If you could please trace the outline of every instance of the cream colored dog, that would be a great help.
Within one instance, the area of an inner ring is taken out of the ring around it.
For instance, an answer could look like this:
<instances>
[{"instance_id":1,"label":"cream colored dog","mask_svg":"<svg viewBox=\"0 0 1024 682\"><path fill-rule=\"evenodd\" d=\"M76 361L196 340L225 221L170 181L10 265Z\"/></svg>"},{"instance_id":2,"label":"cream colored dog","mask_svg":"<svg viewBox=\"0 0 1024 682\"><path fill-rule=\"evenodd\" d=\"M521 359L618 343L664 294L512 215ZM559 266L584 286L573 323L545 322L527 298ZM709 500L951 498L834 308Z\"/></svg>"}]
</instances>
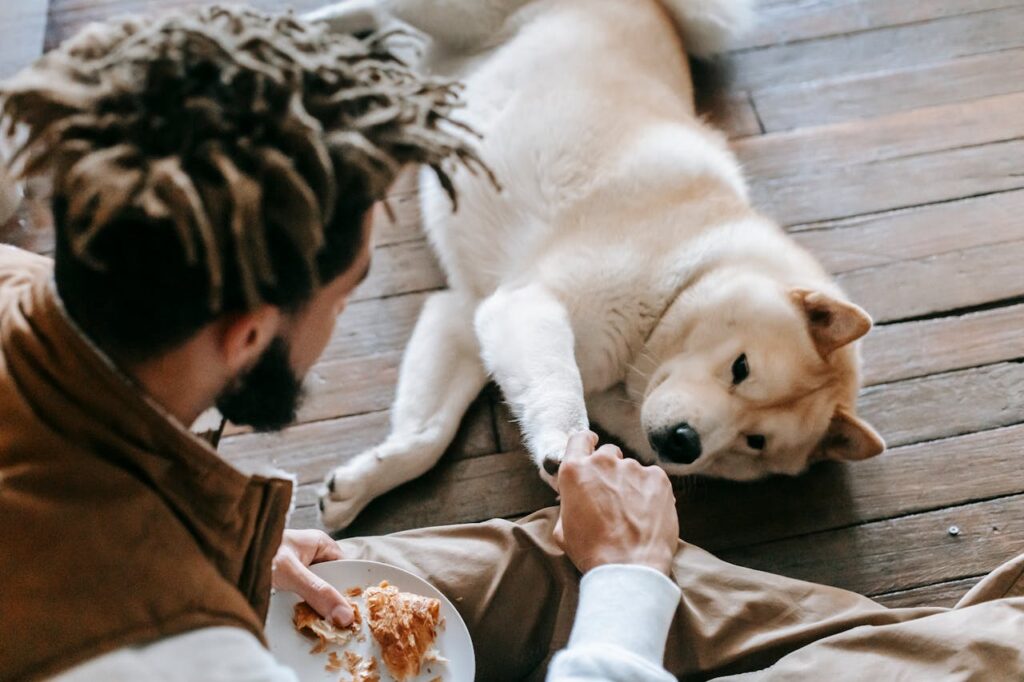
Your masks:
<instances>
[{"instance_id":1,"label":"cream colored dog","mask_svg":"<svg viewBox=\"0 0 1024 682\"><path fill-rule=\"evenodd\" d=\"M549 483L570 434L597 422L642 459L675 474L699 474L745 480L773 473L796 474L817 459L859 460L880 453L885 445L873 429L853 414L859 379L855 342L872 324L864 311L849 302L814 259L750 206L740 168L721 136L696 116L686 52L708 57L749 22L749 0L387 0L362 4L358 0L330 8L320 15L343 27L355 17L388 14L431 36L423 67L465 82L466 120L483 134L481 153L503 185L503 190L461 171L454 177L460 204L455 213L430 172L420 178L424 225L451 286L428 299L403 359L389 437L380 445L345 462L327 477L320 504L326 526L343 528L375 496L430 469L451 442L465 410L491 376L499 384L520 425L528 448Z\"/></svg>"}]
</instances>

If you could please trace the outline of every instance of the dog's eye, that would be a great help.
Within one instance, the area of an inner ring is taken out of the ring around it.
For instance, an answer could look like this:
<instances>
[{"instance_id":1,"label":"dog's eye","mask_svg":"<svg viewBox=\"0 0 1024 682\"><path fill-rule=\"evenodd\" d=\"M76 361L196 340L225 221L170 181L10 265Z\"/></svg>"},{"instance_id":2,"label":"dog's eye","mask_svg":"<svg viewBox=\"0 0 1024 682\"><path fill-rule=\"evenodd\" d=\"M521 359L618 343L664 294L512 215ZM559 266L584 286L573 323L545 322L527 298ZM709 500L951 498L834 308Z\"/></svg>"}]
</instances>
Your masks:
<instances>
[{"instance_id":1,"label":"dog's eye","mask_svg":"<svg viewBox=\"0 0 1024 682\"><path fill-rule=\"evenodd\" d=\"M756 435L748 435L746 438L747 445L751 448L758 451L763 450L766 446L766 436L754 434Z\"/></svg>"},{"instance_id":2,"label":"dog's eye","mask_svg":"<svg viewBox=\"0 0 1024 682\"><path fill-rule=\"evenodd\" d=\"M733 385L738 385L748 378L750 372L746 354L741 354L734 362L731 369L732 373Z\"/></svg>"}]
</instances>

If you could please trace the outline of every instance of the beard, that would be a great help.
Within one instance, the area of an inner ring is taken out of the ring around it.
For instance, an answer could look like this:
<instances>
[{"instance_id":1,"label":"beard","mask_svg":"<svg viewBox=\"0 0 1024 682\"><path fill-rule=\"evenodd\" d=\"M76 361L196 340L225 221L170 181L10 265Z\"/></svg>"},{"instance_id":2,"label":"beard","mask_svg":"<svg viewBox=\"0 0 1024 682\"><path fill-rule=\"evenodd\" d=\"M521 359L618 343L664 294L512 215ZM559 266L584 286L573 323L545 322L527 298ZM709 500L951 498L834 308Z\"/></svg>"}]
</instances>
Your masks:
<instances>
[{"instance_id":1,"label":"beard","mask_svg":"<svg viewBox=\"0 0 1024 682\"><path fill-rule=\"evenodd\" d=\"M250 426L258 431L279 431L295 421L297 411L304 397L301 377L297 376L290 363L290 349L287 342L281 337L276 337L268 346L253 366L239 375L217 398L216 407L223 416L235 424Z\"/></svg>"}]
</instances>

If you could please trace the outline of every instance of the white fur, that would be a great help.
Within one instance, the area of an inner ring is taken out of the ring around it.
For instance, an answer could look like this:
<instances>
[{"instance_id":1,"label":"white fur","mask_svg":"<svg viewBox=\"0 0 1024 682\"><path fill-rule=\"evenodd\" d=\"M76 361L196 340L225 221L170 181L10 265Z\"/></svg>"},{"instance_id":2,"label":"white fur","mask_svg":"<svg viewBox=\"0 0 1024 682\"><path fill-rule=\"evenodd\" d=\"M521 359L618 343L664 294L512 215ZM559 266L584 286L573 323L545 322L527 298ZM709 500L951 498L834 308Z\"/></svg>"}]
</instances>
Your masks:
<instances>
[{"instance_id":1,"label":"white fur","mask_svg":"<svg viewBox=\"0 0 1024 682\"><path fill-rule=\"evenodd\" d=\"M839 294L820 267L770 222L750 210L741 173L722 136L696 117L683 45L702 56L722 48L725 38L748 23L749 3L744 0L672 0L663 7L650 0L381 0L378 7L435 37L423 65L465 81L466 119L484 135L480 153L503 184L503 192L461 170L454 175L460 209L455 214L431 172L420 176L424 226L447 275L452 291L435 295L424 309L401 368L391 434L383 444L340 465L327 479L334 490L321 496L326 525L346 526L371 498L429 469L449 444L465 410L490 375L498 382L518 421L535 462L561 457L569 433L589 426L588 413L648 462L658 458L647 441L652 431L681 418L697 420L708 439L708 456L689 466L667 465L668 470L748 478L771 471L798 471L826 429L837 402L853 400L848 384L828 389L817 380L827 369L788 293L793 286ZM787 452L760 458L745 450L743 429L776 427ZM757 361L757 376L742 388L728 386L728 367L741 350ZM792 414L768 414L764 398L802 402L799 429ZM767 313L780 345L767 348L759 318ZM334 7L364 12L366 2ZM795 387L812 397L789 395Z\"/></svg>"},{"instance_id":2,"label":"white fur","mask_svg":"<svg viewBox=\"0 0 1024 682\"><path fill-rule=\"evenodd\" d=\"M727 50L734 39L749 30L755 24L754 0L663 0L664 5L680 28L687 51L698 57L707 58Z\"/></svg>"}]
</instances>

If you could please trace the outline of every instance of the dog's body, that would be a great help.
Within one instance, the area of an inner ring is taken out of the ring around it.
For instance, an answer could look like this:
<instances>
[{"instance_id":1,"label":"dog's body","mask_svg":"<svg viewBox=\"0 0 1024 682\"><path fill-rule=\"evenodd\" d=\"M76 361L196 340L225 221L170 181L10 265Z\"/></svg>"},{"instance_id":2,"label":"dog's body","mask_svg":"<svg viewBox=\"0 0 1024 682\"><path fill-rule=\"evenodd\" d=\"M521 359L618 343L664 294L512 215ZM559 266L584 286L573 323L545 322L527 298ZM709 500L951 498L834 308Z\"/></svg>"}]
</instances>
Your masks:
<instances>
[{"instance_id":1,"label":"dog's body","mask_svg":"<svg viewBox=\"0 0 1024 682\"><path fill-rule=\"evenodd\" d=\"M465 82L466 121L483 135L480 151L504 189L461 171L454 177L460 207L455 213L431 173L422 174L421 191L425 228L448 277L450 288L428 300L403 359L390 436L383 444L348 461L331 474L321 504L327 526L344 527L371 498L430 469L450 443L466 408L492 375L517 417L536 463L559 460L569 434L597 422L646 462L658 462L671 472L749 479L768 473L796 474L816 458L860 459L884 448L875 431L852 415L859 380L854 340L871 326L864 312L848 303L817 262L749 206L741 171L721 136L696 117L685 49L709 55L747 18L746 0L478 0L382 0L377 6L434 37L423 66Z\"/></svg>"}]
</instances>

